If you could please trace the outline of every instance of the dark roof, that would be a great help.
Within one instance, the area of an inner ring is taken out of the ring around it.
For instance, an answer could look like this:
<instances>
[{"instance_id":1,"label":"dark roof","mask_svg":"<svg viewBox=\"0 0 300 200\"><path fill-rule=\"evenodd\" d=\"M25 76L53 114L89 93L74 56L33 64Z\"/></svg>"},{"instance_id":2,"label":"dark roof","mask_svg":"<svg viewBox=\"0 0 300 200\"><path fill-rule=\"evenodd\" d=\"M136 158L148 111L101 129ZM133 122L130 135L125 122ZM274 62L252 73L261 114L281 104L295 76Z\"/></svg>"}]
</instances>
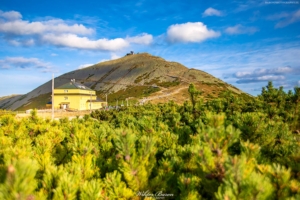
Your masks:
<instances>
[{"instance_id":1,"label":"dark roof","mask_svg":"<svg viewBox=\"0 0 300 200\"><path fill-rule=\"evenodd\" d=\"M79 89L88 90L92 90L93 92L93 90L86 86L82 84L75 82L71 82L67 83L56 88L57 89Z\"/></svg>"}]
</instances>

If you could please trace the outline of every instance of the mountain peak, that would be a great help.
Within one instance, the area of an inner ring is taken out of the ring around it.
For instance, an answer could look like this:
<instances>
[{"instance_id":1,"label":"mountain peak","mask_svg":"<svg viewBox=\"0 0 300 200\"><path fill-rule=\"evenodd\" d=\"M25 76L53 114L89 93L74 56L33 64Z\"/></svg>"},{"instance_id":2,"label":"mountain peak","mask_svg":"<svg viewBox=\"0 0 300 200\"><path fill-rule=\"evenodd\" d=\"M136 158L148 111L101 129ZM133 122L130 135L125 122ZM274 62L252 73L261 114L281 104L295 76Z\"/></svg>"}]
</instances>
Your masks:
<instances>
[{"instance_id":1,"label":"mountain peak","mask_svg":"<svg viewBox=\"0 0 300 200\"><path fill-rule=\"evenodd\" d=\"M109 101L124 100L129 97L138 100L142 99L147 96L153 102L162 102L172 100L181 103L189 98L187 91L188 85L193 82L197 87L203 91L204 96L217 96L221 91L230 90L236 93L243 93L240 90L222 81L203 71L195 69L190 69L177 62L169 62L162 58L146 53L138 53L124 56L124 57L113 60L102 62L83 69L72 71L55 78L55 87L58 87L69 82L72 79L96 91L99 98L104 98L107 93ZM51 91L51 81L47 82L27 94L22 96L17 99L12 99L9 104L3 105L0 100L0 108L11 109L20 109L22 110L34 107L43 107L45 102L49 99Z\"/></svg>"}]
</instances>

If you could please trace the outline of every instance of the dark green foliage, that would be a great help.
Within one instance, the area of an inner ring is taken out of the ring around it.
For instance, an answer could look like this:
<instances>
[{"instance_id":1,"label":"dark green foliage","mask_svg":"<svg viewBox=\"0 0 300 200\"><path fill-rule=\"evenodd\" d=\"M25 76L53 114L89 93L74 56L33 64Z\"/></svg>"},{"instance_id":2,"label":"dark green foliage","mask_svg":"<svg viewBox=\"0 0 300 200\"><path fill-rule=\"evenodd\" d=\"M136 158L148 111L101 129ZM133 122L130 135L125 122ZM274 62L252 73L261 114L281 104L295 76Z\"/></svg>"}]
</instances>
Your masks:
<instances>
[{"instance_id":1,"label":"dark green foliage","mask_svg":"<svg viewBox=\"0 0 300 200\"><path fill-rule=\"evenodd\" d=\"M70 121L66 118L55 121L43 120L36 115L36 111L32 112L30 117L17 120L10 114L0 115L0 199L147 199L153 199L163 194L171 195L163 199L300 199L300 148L299 119L299 88L286 93L280 88L276 90L270 82L258 98L252 98L227 92L220 94L219 98L210 100L204 103L201 98L201 94L192 84L189 89L191 100L180 106L172 102L156 105L148 104L136 107L123 107L119 110L96 111L82 119L76 118Z\"/></svg>"}]
</instances>

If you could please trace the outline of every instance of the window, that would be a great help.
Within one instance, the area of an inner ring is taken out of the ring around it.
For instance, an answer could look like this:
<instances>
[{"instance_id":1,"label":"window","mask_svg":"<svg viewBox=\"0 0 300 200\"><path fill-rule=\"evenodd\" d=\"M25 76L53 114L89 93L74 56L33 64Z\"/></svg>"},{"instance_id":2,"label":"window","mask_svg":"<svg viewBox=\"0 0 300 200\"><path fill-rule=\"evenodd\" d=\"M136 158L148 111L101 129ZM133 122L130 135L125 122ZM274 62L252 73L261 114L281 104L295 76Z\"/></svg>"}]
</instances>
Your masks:
<instances>
[{"instance_id":1,"label":"window","mask_svg":"<svg viewBox=\"0 0 300 200\"><path fill-rule=\"evenodd\" d=\"M64 90L65 93L68 93L68 90Z\"/></svg>"},{"instance_id":2,"label":"window","mask_svg":"<svg viewBox=\"0 0 300 200\"><path fill-rule=\"evenodd\" d=\"M68 100L68 97L64 97L64 100Z\"/></svg>"}]
</instances>

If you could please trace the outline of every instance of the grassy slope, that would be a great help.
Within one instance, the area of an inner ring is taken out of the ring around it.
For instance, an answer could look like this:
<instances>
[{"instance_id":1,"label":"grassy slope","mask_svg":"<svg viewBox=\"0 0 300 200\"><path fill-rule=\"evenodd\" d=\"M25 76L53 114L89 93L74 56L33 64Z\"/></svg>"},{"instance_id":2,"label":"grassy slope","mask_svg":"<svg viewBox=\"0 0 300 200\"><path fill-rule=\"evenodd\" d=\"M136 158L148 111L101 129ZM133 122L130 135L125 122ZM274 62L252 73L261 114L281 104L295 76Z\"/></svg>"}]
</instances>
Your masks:
<instances>
[{"instance_id":1,"label":"grassy slope","mask_svg":"<svg viewBox=\"0 0 300 200\"><path fill-rule=\"evenodd\" d=\"M49 101L51 97L51 93L47 93L45 94L40 95L37 97L33 97L35 98L30 99L30 102L16 109L18 111L23 111L34 108L41 109L46 109L46 105Z\"/></svg>"},{"instance_id":2,"label":"grassy slope","mask_svg":"<svg viewBox=\"0 0 300 200\"><path fill-rule=\"evenodd\" d=\"M177 103L182 103L188 98L187 89L181 89L188 86L188 84L193 83L202 90L205 98L218 96L221 91L228 89L238 94L243 93L240 90L220 80L205 72L194 69L189 69L179 63L167 61L161 58L146 53L142 53L123 57L115 60L99 63L86 68L69 72L55 79L55 85L58 86L66 83L73 79L95 89L100 98L105 99L105 94L108 94L108 101L113 102L117 100L124 100L129 97L137 99L156 96L168 91L181 90L169 96L170 98L153 99L152 103L160 102L164 102L175 99ZM22 99L15 99L11 101L9 106L13 109L22 110L32 108L43 108L47 102L51 88L51 80L31 92L23 96ZM159 88L150 87L153 85L161 87ZM0 107L4 101L0 100Z\"/></svg>"}]
</instances>

